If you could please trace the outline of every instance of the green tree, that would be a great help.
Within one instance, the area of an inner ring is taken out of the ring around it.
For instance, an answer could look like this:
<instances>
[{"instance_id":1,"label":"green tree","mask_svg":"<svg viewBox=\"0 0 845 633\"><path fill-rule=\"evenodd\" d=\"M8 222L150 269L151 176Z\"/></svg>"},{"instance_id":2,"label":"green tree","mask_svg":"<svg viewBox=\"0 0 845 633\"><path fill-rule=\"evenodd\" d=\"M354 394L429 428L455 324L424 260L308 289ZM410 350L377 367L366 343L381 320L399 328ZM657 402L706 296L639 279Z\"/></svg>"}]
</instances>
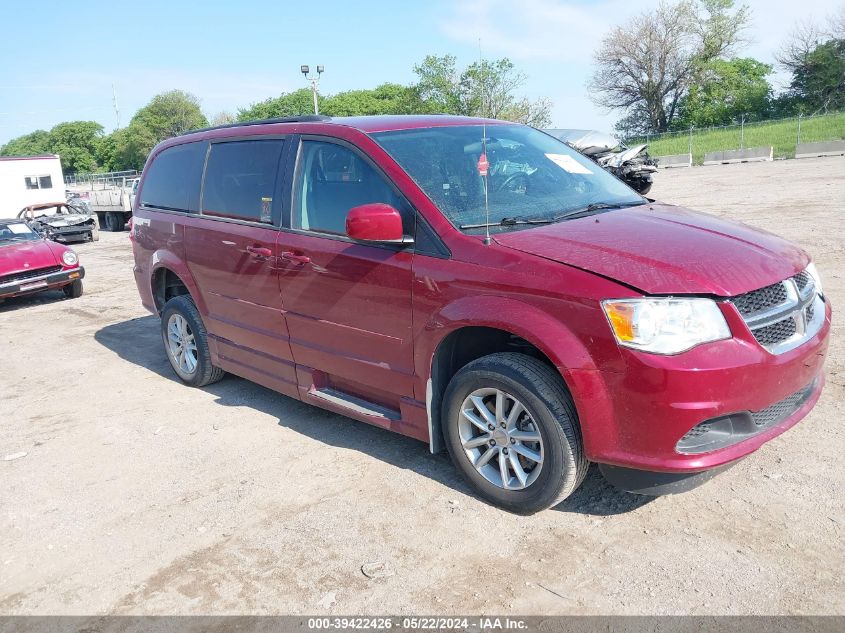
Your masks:
<instances>
[{"instance_id":1,"label":"green tree","mask_svg":"<svg viewBox=\"0 0 845 633\"><path fill-rule=\"evenodd\" d=\"M200 107L199 100L192 94L179 90L173 90L155 96L149 103L138 111L130 122L130 126L135 125L142 125L150 131L157 142L175 136L179 135L191 130L208 126L208 122Z\"/></svg>"},{"instance_id":2,"label":"green tree","mask_svg":"<svg viewBox=\"0 0 845 633\"><path fill-rule=\"evenodd\" d=\"M255 103L244 109L238 109L237 120L242 121L255 120L313 114L313 100L311 88L302 88L289 93L283 93L279 96ZM318 104L322 112L325 101L324 96L318 95Z\"/></svg>"},{"instance_id":3,"label":"green tree","mask_svg":"<svg viewBox=\"0 0 845 633\"><path fill-rule=\"evenodd\" d=\"M702 70L702 79L690 87L689 91L681 100L678 107L679 115L672 123L672 129L687 129L691 127L706 127L726 125L737 122L743 117L748 121L765 119L769 113L772 90L767 78L772 72L772 66L750 58L736 58L731 60L712 60Z\"/></svg>"},{"instance_id":4,"label":"green tree","mask_svg":"<svg viewBox=\"0 0 845 633\"><path fill-rule=\"evenodd\" d=\"M804 57L792 70L792 78L789 92L811 111L826 111L845 108L845 39L832 39L818 45Z\"/></svg>"},{"instance_id":5,"label":"green tree","mask_svg":"<svg viewBox=\"0 0 845 633\"><path fill-rule=\"evenodd\" d=\"M666 130L677 115L680 102L694 84L700 81L709 63L730 53L742 40L742 34L751 17L746 5L735 9L733 0L677 0L671 3L662 2L653 10L639 15L612 30L603 40L595 55L596 68L590 84L592 98L597 105L608 109L621 111L625 116L617 127L629 133L661 132Z\"/></svg>"},{"instance_id":6,"label":"green tree","mask_svg":"<svg viewBox=\"0 0 845 633\"><path fill-rule=\"evenodd\" d=\"M200 107L198 99L189 93L178 90L174 90L157 95L136 113L123 133L118 136L114 153L115 163L120 165L125 169L141 169L153 147L161 141L197 128L207 127L208 122Z\"/></svg>"},{"instance_id":7,"label":"green tree","mask_svg":"<svg viewBox=\"0 0 845 633\"><path fill-rule=\"evenodd\" d=\"M0 155L5 156L29 156L50 153L49 133L44 130L37 130L30 133L10 140L0 148Z\"/></svg>"},{"instance_id":8,"label":"green tree","mask_svg":"<svg viewBox=\"0 0 845 633\"><path fill-rule=\"evenodd\" d=\"M235 123L237 120L234 114L228 111L219 111L211 118L210 123L213 126L225 125Z\"/></svg>"},{"instance_id":9,"label":"green tree","mask_svg":"<svg viewBox=\"0 0 845 633\"><path fill-rule=\"evenodd\" d=\"M465 114L466 111L462 96L461 78L456 65L456 58L451 55L438 56L427 55L420 64L414 66L414 71L418 78L416 88L421 99L431 111L449 114Z\"/></svg>"},{"instance_id":10,"label":"green tree","mask_svg":"<svg viewBox=\"0 0 845 633\"><path fill-rule=\"evenodd\" d=\"M101 125L92 121L73 121L56 124L50 131L39 130L11 140L0 149L0 155L11 155L20 156L44 154L58 154L61 158L63 170L67 173L85 172L94 170L97 166L96 152L104 130Z\"/></svg>"},{"instance_id":11,"label":"green tree","mask_svg":"<svg viewBox=\"0 0 845 633\"><path fill-rule=\"evenodd\" d=\"M63 168L66 173L89 172L95 171L97 167L96 156L103 132L103 126L93 121L75 121L59 123L49 131L49 141L50 151L60 156Z\"/></svg>"},{"instance_id":12,"label":"green tree","mask_svg":"<svg viewBox=\"0 0 845 633\"><path fill-rule=\"evenodd\" d=\"M536 127L547 127L551 122L551 102L547 99L530 100L517 97L516 92L526 81L525 74L518 71L508 58L475 62L459 73L454 55L439 56L428 56L413 69L419 78L416 88L425 111L472 116L495 118L530 124Z\"/></svg>"},{"instance_id":13,"label":"green tree","mask_svg":"<svg viewBox=\"0 0 845 633\"><path fill-rule=\"evenodd\" d=\"M412 87L391 83L385 83L373 89L353 90L338 93L324 99L320 112L330 116L349 116L391 114L405 114L420 113L422 109L422 103L416 90Z\"/></svg>"}]
</instances>

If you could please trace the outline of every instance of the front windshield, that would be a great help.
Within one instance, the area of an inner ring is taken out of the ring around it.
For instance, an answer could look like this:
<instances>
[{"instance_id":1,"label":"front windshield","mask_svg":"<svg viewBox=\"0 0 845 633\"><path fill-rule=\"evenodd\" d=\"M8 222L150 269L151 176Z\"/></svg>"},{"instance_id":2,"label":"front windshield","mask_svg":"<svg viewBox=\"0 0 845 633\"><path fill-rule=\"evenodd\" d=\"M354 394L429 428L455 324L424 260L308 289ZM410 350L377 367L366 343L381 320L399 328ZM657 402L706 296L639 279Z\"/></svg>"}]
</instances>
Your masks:
<instances>
[{"instance_id":1,"label":"front windshield","mask_svg":"<svg viewBox=\"0 0 845 633\"><path fill-rule=\"evenodd\" d=\"M31 241L38 240L40 237L25 224L20 222L0 222L0 246L26 241Z\"/></svg>"},{"instance_id":2,"label":"front windshield","mask_svg":"<svg viewBox=\"0 0 845 633\"><path fill-rule=\"evenodd\" d=\"M527 126L495 124L486 127L486 143L482 143L483 129L482 125L425 128L375 133L371 136L397 161L455 226L471 233L483 232L487 217L485 210L485 178L481 176L479 162L485 145L488 165L487 201L491 231L525 228L533 224L562 220L564 215L590 210L590 206L608 208L641 204L645 200L616 178L557 139Z\"/></svg>"}]
</instances>

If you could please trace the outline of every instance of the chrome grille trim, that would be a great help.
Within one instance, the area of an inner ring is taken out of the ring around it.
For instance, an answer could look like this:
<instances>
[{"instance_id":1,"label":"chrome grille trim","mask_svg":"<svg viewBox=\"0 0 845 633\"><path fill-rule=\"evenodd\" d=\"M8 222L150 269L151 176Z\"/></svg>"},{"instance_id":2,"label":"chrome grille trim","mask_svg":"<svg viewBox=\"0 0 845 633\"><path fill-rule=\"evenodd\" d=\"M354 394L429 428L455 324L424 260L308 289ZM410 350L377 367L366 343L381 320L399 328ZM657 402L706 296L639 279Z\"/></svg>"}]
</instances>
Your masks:
<instances>
[{"instance_id":1,"label":"chrome grille trim","mask_svg":"<svg viewBox=\"0 0 845 633\"><path fill-rule=\"evenodd\" d=\"M781 354L796 348L818 332L824 320L824 301L816 291L813 279L805 270L779 283L729 299L739 312L757 341L772 354Z\"/></svg>"}]
</instances>

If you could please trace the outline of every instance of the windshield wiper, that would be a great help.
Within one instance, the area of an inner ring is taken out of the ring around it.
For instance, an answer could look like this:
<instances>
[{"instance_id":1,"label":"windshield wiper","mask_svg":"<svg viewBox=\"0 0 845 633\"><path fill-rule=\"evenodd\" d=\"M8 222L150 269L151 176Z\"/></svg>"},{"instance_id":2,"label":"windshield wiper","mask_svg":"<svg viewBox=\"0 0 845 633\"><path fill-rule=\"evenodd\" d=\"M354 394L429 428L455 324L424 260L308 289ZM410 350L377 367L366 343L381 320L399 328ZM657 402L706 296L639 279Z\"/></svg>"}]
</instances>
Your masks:
<instances>
[{"instance_id":1,"label":"windshield wiper","mask_svg":"<svg viewBox=\"0 0 845 633\"><path fill-rule=\"evenodd\" d=\"M585 216L590 215L598 211L625 208L645 204L645 200L641 202L636 202L615 203L599 202L594 202L582 207L570 210L555 217L553 221L560 221L566 219L572 219Z\"/></svg>"},{"instance_id":2,"label":"windshield wiper","mask_svg":"<svg viewBox=\"0 0 845 633\"><path fill-rule=\"evenodd\" d=\"M496 222L460 225L459 229L469 229L502 226L526 225L543 224L551 223L556 220L550 219L525 219L521 217L505 217Z\"/></svg>"}]
</instances>

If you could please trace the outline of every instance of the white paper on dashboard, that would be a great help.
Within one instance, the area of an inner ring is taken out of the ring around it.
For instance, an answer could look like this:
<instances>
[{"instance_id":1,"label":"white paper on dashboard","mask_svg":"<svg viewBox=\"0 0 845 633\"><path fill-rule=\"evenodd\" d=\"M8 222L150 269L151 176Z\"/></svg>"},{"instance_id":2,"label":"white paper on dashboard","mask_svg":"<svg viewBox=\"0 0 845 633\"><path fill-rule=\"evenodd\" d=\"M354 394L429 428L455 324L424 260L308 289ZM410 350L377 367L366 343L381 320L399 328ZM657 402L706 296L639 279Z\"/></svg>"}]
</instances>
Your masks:
<instances>
[{"instance_id":1,"label":"white paper on dashboard","mask_svg":"<svg viewBox=\"0 0 845 633\"><path fill-rule=\"evenodd\" d=\"M563 154L546 153L545 156L557 165L569 173L578 174L589 174L593 173L590 169L580 163L571 156Z\"/></svg>"},{"instance_id":2,"label":"white paper on dashboard","mask_svg":"<svg viewBox=\"0 0 845 633\"><path fill-rule=\"evenodd\" d=\"M30 234L32 231L26 224L18 223L15 224L8 224L7 227L13 234Z\"/></svg>"}]
</instances>

